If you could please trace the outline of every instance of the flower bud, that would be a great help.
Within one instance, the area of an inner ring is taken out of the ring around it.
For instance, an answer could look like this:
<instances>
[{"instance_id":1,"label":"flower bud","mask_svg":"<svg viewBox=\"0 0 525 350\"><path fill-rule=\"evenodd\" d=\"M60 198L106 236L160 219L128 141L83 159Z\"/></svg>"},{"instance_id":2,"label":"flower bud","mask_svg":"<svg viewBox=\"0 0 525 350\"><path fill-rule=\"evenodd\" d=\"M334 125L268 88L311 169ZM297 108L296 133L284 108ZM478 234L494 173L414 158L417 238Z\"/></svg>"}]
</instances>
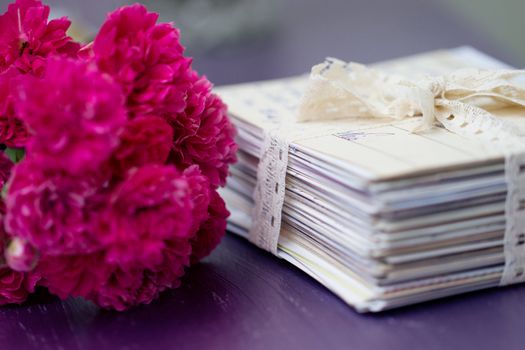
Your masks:
<instances>
[{"instance_id":1,"label":"flower bud","mask_svg":"<svg viewBox=\"0 0 525 350\"><path fill-rule=\"evenodd\" d=\"M36 265L38 258L38 251L27 241L17 237L16 237L10 241L5 252L5 258L9 267L14 270L20 272L27 272L32 270Z\"/></svg>"}]
</instances>

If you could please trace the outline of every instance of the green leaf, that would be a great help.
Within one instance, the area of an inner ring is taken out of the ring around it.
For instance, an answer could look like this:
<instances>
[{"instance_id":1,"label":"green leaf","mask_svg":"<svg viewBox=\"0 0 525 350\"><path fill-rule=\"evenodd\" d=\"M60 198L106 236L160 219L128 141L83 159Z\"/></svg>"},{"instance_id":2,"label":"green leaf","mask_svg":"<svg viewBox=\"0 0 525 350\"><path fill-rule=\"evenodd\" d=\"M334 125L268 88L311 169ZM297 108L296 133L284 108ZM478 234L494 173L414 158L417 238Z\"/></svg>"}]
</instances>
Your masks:
<instances>
[{"instance_id":1,"label":"green leaf","mask_svg":"<svg viewBox=\"0 0 525 350\"><path fill-rule=\"evenodd\" d=\"M12 162L17 163L23 159L25 155L25 150L21 148L6 148L4 152L5 154Z\"/></svg>"},{"instance_id":2,"label":"green leaf","mask_svg":"<svg viewBox=\"0 0 525 350\"><path fill-rule=\"evenodd\" d=\"M0 192L0 197L5 201L7 198L8 186L7 182L2 188Z\"/></svg>"}]
</instances>

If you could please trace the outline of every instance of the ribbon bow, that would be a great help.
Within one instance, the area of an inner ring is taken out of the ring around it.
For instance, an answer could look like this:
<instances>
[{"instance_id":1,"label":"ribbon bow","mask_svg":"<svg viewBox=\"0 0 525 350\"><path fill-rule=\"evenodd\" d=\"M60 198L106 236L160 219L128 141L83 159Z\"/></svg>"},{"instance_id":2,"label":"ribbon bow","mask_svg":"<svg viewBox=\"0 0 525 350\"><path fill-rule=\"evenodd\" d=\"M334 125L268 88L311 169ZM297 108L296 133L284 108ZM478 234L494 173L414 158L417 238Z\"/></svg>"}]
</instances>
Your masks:
<instances>
[{"instance_id":1,"label":"ribbon bow","mask_svg":"<svg viewBox=\"0 0 525 350\"><path fill-rule=\"evenodd\" d=\"M465 136L479 136L494 140L511 134L520 135L510 124L503 122L492 114L490 110L517 105L525 109L525 88L523 84L525 76L525 70L496 70L462 69L444 76L423 78L415 81L396 75L390 74L355 63L348 63L335 59L328 59L323 63L312 67L309 83L299 107L299 112L296 117L296 121L315 121L360 117L379 117L399 119L420 116L422 121L414 131L422 131L431 128L437 121L450 131Z\"/></svg>"}]
</instances>

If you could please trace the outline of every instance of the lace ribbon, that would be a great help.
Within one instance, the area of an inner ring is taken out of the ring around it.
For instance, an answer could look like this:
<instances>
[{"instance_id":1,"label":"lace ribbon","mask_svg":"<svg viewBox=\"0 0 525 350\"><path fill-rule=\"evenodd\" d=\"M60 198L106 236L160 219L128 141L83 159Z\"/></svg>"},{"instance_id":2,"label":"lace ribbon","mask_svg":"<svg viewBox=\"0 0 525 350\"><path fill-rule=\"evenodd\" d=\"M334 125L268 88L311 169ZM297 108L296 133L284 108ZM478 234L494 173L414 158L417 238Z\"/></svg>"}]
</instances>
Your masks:
<instances>
[{"instance_id":1,"label":"lace ribbon","mask_svg":"<svg viewBox=\"0 0 525 350\"><path fill-rule=\"evenodd\" d=\"M420 116L422 121L414 131L421 131L431 128L438 122L449 131L466 137L487 140L505 154L505 177L507 184L507 195L505 208L506 226L504 241L505 265L500 284L504 285L525 281L525 182L521 174L525 169L525 138L510 124L494 116L490 110L512 106L523 107L525 116L525 89L523 85L525 78L525 70L494 70L462 69L445 76L433 77L424 77L418 80L410 80L404 77L386 73L355 63L346 63L336 59L327 59L324 63L314 66L310 76L309 84L301 102L296 118L297 122L327 120L357 117L384 117L398 119Z\"/></svg>"},{"instance_id":2,"label":"lace ribbon","mask_svg":"<svg viewBox=\"0 0 525 350\"><path fill-rule=\"evenodd\" d=\"M525 183L525 179L520 174L525 166L525 152L515 153L509 151L506 156L505 165L505 173L507 185L507 196L505 206L506 226L504 240L504 245L505 267L500 281L500 285L506 285L525 282Z\"/></svg>"},{"instance_id":3,"label":"lace ribbon","mask_svg":"<svg viewBox=\"0 0 525 350\"><path fill-rule=\"evenodd\" d=\"M491 140L498 136L517 135L513 129L492 115L488 110L510 106L518 106L525 107L525 70L496 70L460 69L448 75L435 77L426 76L414 81L401 76L390 74L355 63L347 63L333 58L313 67L307 88L299 107L299 112L296 117L297 122L328 120L358 117L378 117L400 119L417 116L421 116L421 122L416 131L421 131L431 128L437 120L450 131L465 136L487 137ZM485 128L490 129L489 135L482 135Z\"/></svg>"},{"instance_id":4,"label":"lace ribbon","mask_svg":"<svg viewBox=\"0 0 525 350\"><path fill-rule=\"evenodd\" d=\"M286 184L286 176L290 146L293 141L302 140L313 137L330 134L339 130L329 126L321 126L314 129L304 127L300 124L293 124L286 120L279 125L265 129L265 133L261 149L257 171L257 180L253 196L255 205L252 214L253 221L248 234L248 239L257 246L278 256L278 243L281 227Z\"/></svg>"},{"instance_id":5,"label":"lace ribbon","mask_svg":"<svg viewBox=\"0 0 525 350\"><path fill-rule=\"evenodd\" d=\"M248 235L248 239L257 246L276 255L277 255L278 241L281 227L282 211L285 195L286 175L288 160L289 141L290 137L283 132L288 129L283 127L279 127L265 131L265 136L262 144L257 173L257 182L253 196L255 204L252 215L253 221Z\"/></svg>"}]
</instances>

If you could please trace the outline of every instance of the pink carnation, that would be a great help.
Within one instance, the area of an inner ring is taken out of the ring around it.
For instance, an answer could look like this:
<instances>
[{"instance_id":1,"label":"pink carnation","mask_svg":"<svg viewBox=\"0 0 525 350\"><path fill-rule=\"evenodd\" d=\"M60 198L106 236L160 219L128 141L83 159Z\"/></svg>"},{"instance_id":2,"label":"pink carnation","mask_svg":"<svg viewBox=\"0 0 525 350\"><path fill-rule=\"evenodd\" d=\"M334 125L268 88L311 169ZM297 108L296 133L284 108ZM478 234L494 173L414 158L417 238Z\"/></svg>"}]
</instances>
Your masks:
<instances>
[{"instance_id":1,"label":"pink carnation","mask_svg":"<svg viewBox=\"0 0 525 350\"><path fill-rule=\"evenodd\" d=\"M42 162L27 159L16 165L8 187L6 228L10 235L22 238L28 241L43 253L56 255L92 252L100 246L99 237L91 233L91 226L96 217L96 211L104 200L98 193L103 184L103 177L99 174L91 176L84 174L80 177L61 172L45 172L41 167Z\"/></svg>"},{"instance_id":2,"label":"pink carnation","mask_svg":"<svg viewBox=\"0 0 525 350\"><path fill-rule=\"evenodd\" d=\"M42 278L39 284L48 288L50 292L58 296L62 299L66 299L69 296L80 296L85 297L93 291L99 289L101 285L107 281L111 273L111 267L102 260L104 256L103 251L89 254L63 255L57 256L47 255L42 256L35 270Z\"/></svg>"},{"instance_id":3,"label":"pink carnation","mask_svg":"<svg viewBox=\"0 0 525 350\"><path fill-rule=\"evenodd\" d=\"M131 6L123 7L110 14L100 30L94 41L93 50L94 59L101 70L113 76L121 85L127 100L127 105L130 117L141 115L154 115L161 116L167 112L177 112L183 110L185 106L186 91L188 87L187 79L190 73L191 60L183 56L183 48L179 41L179 32L169 24L156 24L159 15L155 13L149 13L143 5L136 4Z\"/></svg>"},{"instance_id":4,"label":"pink carnation","mask_svg":"<svg viewBox=\"0 0 525 350\"><path fill-rule=\"evenodd\" d=\"M93 301L98 305L102 307L121 311L133 306L140 304L148 304L156 298L162 292L168 289L177 288L180 284L180 279L184 273L184 267L189 265L189 255L191 251L191 247L188 240L184 239L174 239L167 242L166 246L163 252L162 260L155 269L130 268L126 269L117 269L111 274L106 283L98 288L93 290L86 298Z\"/></svg>"},{"instance_id":5,"label":"pink carnation","mask_svg":"<svg viewBox=\"0 0 525 350\"><path fill-rule=\"evenodd\" d=\"M228 118L226 106L217 95L211 94L211 84L204 78L199 78L195 73L193 86L188 95L187 106L183 112L170 116L170 122L174 128L175 142L171 160L175 164L183 168L197 163L202 171L209 179L214 188L225 185L229 165L236 161L237 146L234 140L236 131Z\"/></svg>"},{"instance_id":6,"label":"pink carnation","mask_svg":"<svg viewBox=\"0 0 525 350\"><path fill-rule=\"evenodd\" d=\"M21 304L26 300L30 293L32 293L39 279L38 274L32 273L24 273L15 271L6 266L2 266L0 269L0 305L11 304Z\"/></svg>"},{"instance_id":7,"label":"pink carnation","mask_svg":"<svg viewBox=\"0 0 525 350\"><path fill-rule=\"evenodd\" d=\"M47 65L46 60L49 55L63 54L74 57L81 46L73 41L65 34L71 23L65 18L48 21L49 7L36 0L18 0L8 6L7 12L0 16L0 73L5 74L0 80L0 143L10 147L25 147L28 137L28 133L23 122L18 118L11 95L15 87L11 82L13 76L28 73L39 77L43 76Z\"/></svg>"},{"instance_id":8,"label":"pink carnation","mask_svg":"<svg viewBox=\"0 0 525 350\"><path fill-rule=\"evenodd\" d=\"M20 118L24 121L33 135L27 146L28 155L39 154L38 159L48 168L63 169L72 174L79 174L85 171L97 170L109 158L112 151L118 144L118 132L125 121L125 112L120 87L107 76L100 73L94 65L80 61L64 58L49 58L46 76L41 79L25 76L21 83L17 104Z\"/></svg>"},{"instance_id":9,"label":"pink carnation","mask_svg":"<svg viewBox=\"0 0 525 350\"><path fill-rule=\"evenodd\" d=\"M14 271L6 265L3 258L5 246L8 238L4 231L2 222L0 220L0 305L10 304L14 303L19 304L25 301L29 294L33 292L39 277L38 273L25 273ZM3 218L5 210L3 201L0 201L0 218L3 222Z\"/></svg>"},{"instance_id":10,"label":"pink carnation","mask_svg":"<svg viewBox=\"0 0 525 350\"><path fill-rule=\"evenodd\" d=\"M101 220L103 236L109 246L107 261L125 266L136 264L147 267L156 267L162 262L162 253L166 246L167 241L177 239L189 240L195 216L193 212L194 203L192 199L187 177L180 173L172 166L149 165L130 171L128 176L114 191L109 199L108 208Z\"/></svg>"},{"instance_id":11,"label":"pink carnation","mask_svg":"<svg viewBox=\"0 0 525 350\"><path fill-rule=\"evenodd\" d=\"M98 305L105 308L114 309L121 311L138 304L148 304L157 297L162 292L168 289L176 288L181 284L180 279L184 274L184 268L190 264L191 245L188 238L175 237L166 241L164 249L162 251L162 258L158 265L153 268L142 268L140 267L123 269L119 268L115 269L106 282L98 288L93 290L86 298L93 301Z\"/></svg>"},{"instance_id":12,"label":"pink carnation","mask_svg":"<svg viewBox=\"0 0 525 350\"><path fill-rule=\"evenodd\" d=\"M227 116L226 107L216 95L211 94L211 85L205 77L199 77L197 73L191 69L191 59L183 56L183 48L179 41L179 32L169 24L155 24L159 15L147 12L143 5L135 5L119 9L110 15L94 41L93 56L99 68L111 75L121 84L127 99L127 105L130 118L143 115L163 116L174 128L173 153L170 159L180 170L197 163L201 170L210 180L213 187L225 184L229 164L235 162L236 145L234 141L235 131Z\"/></svg>"},{"instance_id":13,"label":"pink carnation","mask_svg":"<svg viewBox=\"0 0 525 350\"><path fill-rule=\"evenodd\" d=\"M98 288L92 290L89 294L84 297L91 300L101 307L108 309L113 309L119 311L125 310L132 306L140 304L147 304L158 297L160 290L150 279L143 269L128 269L124 270L119 268L110 274L110 278L106 282ZM181 277L184 272L183 265L173 265L173 270L178 270Z\"/></svg>"},{"instance_id":14,"label":"pink carnation","mask_svg":"<svg viewBox=\"0 0 525 350\"><path fill-rule=\"evenodd\" d=\"M17 116L15 109L15 102L12 93L16 86L15 83L16 79L19 75L14 68L0 74L0 144L15 148L24 147L28 138L28 133L24 124Z\"/></svg>"},{"instance_id":15,"label":"pink carnation","mask_svg":"<svg viewBox=\"0 0 525 350\"><path fill-rule=\"evenodd\" d=\"M44 74L46 57L51 54L66 54L74 57L81 46L74 42L66 34L71 22L65 18L56 19L48 22L49 7L36 0L18 0L8 6L7 12L0 16L0 63L0 73L6 70L12 65L23 73L31 73L40 76Z\"/></svg>"},{"instance_id":16,"label":"pink carnation","mask_svg":"<svg viewBox=\"0 0 525 350\"><path fill-rule=\"evenodd\" d=\"M150 164L165 164L172 146L173 132L171 127L163 118L150 116L152 117L140 117L128 121L125 125L120 137L120 142L112 157L112 165L116 174L122 174L132 168Z\"/></svg>"},{"instance_id":17,"label":"pink carnation","mask_svg":"<svg viewBox=\"0 0 525 350\"><path fill-rule=\"evenodd\" d=\"M220 196L217 191L211 191L211 200L208 209L208 219L202 224L191 242L192 246L191 263L194 264L210 254L217 246L220 242L225 233L227 222L226 220L230 214L226 208L224 201Z\"/></svg>"},{"instance_id":18,"label":"pink carnation","mask_svg":"<svg viewBox=\"0 0 525 350\"><path fill-rule=\"evenodd\" d=\"M118 262L107 260L104 252L83 255L63 256L44 256L40 261L35 272L43 277L39 284L48 288L50 292L65 300L70 295L83 297L94 302L101 307L121 311L138 304L146 304L158 297L159 293L167 289L179 287L185 266L189 266L189 258L191 251L189 240L176 238L165 242L165 247L162 251L162 258L155 267L135 266L120 267Z\"/></svg>"},{"instance_id":19,"label":"pink carnation","mask_svg":"<svg viewBox=\"0 0 525 350\"><path fill-rule=\"evenodd\" d=\"M107 259L111 265L118 266L105 283L85 297L103 307L124 310L134 305L150 303L161 292L167 289L178 287L184 272L184 267L189 265L192 246L190 242L200 224L207 216L206 212L209 201L208 181L195 166L180 174L172 166L148 166L131 173L129 179L116 190L112 207L122 214L115 213L113 222L119 223L119 216L126 213L130 221L121 232L124 241L117 251L109 251ZM160 242L161 247L155 248L155 241ZM134 208L142 208L139 213Z\"/></svg>"},{"instance_id":20,"label":"pink carnation","mask_svg":"<svg viewBox=\"0 0 525 350\"><path fill-rule=\"evenodd\" d=\"M192 230L200 225L195 220L202 220L207 217L208 195L208 183L195 166L181 175L173 166L150 165L130 171L126 179L115 188L94 232L104 238L104 248L100 252L89 255L78 255L74 257L44 257L36 270L42 275L43 283L50 291L64 298L68 295L78 295L93 301L101 307L122 310L138 304L149 303L164 290L177 287L184 272L184 267L190 264Z\"/></svg>"}]
</instances>

